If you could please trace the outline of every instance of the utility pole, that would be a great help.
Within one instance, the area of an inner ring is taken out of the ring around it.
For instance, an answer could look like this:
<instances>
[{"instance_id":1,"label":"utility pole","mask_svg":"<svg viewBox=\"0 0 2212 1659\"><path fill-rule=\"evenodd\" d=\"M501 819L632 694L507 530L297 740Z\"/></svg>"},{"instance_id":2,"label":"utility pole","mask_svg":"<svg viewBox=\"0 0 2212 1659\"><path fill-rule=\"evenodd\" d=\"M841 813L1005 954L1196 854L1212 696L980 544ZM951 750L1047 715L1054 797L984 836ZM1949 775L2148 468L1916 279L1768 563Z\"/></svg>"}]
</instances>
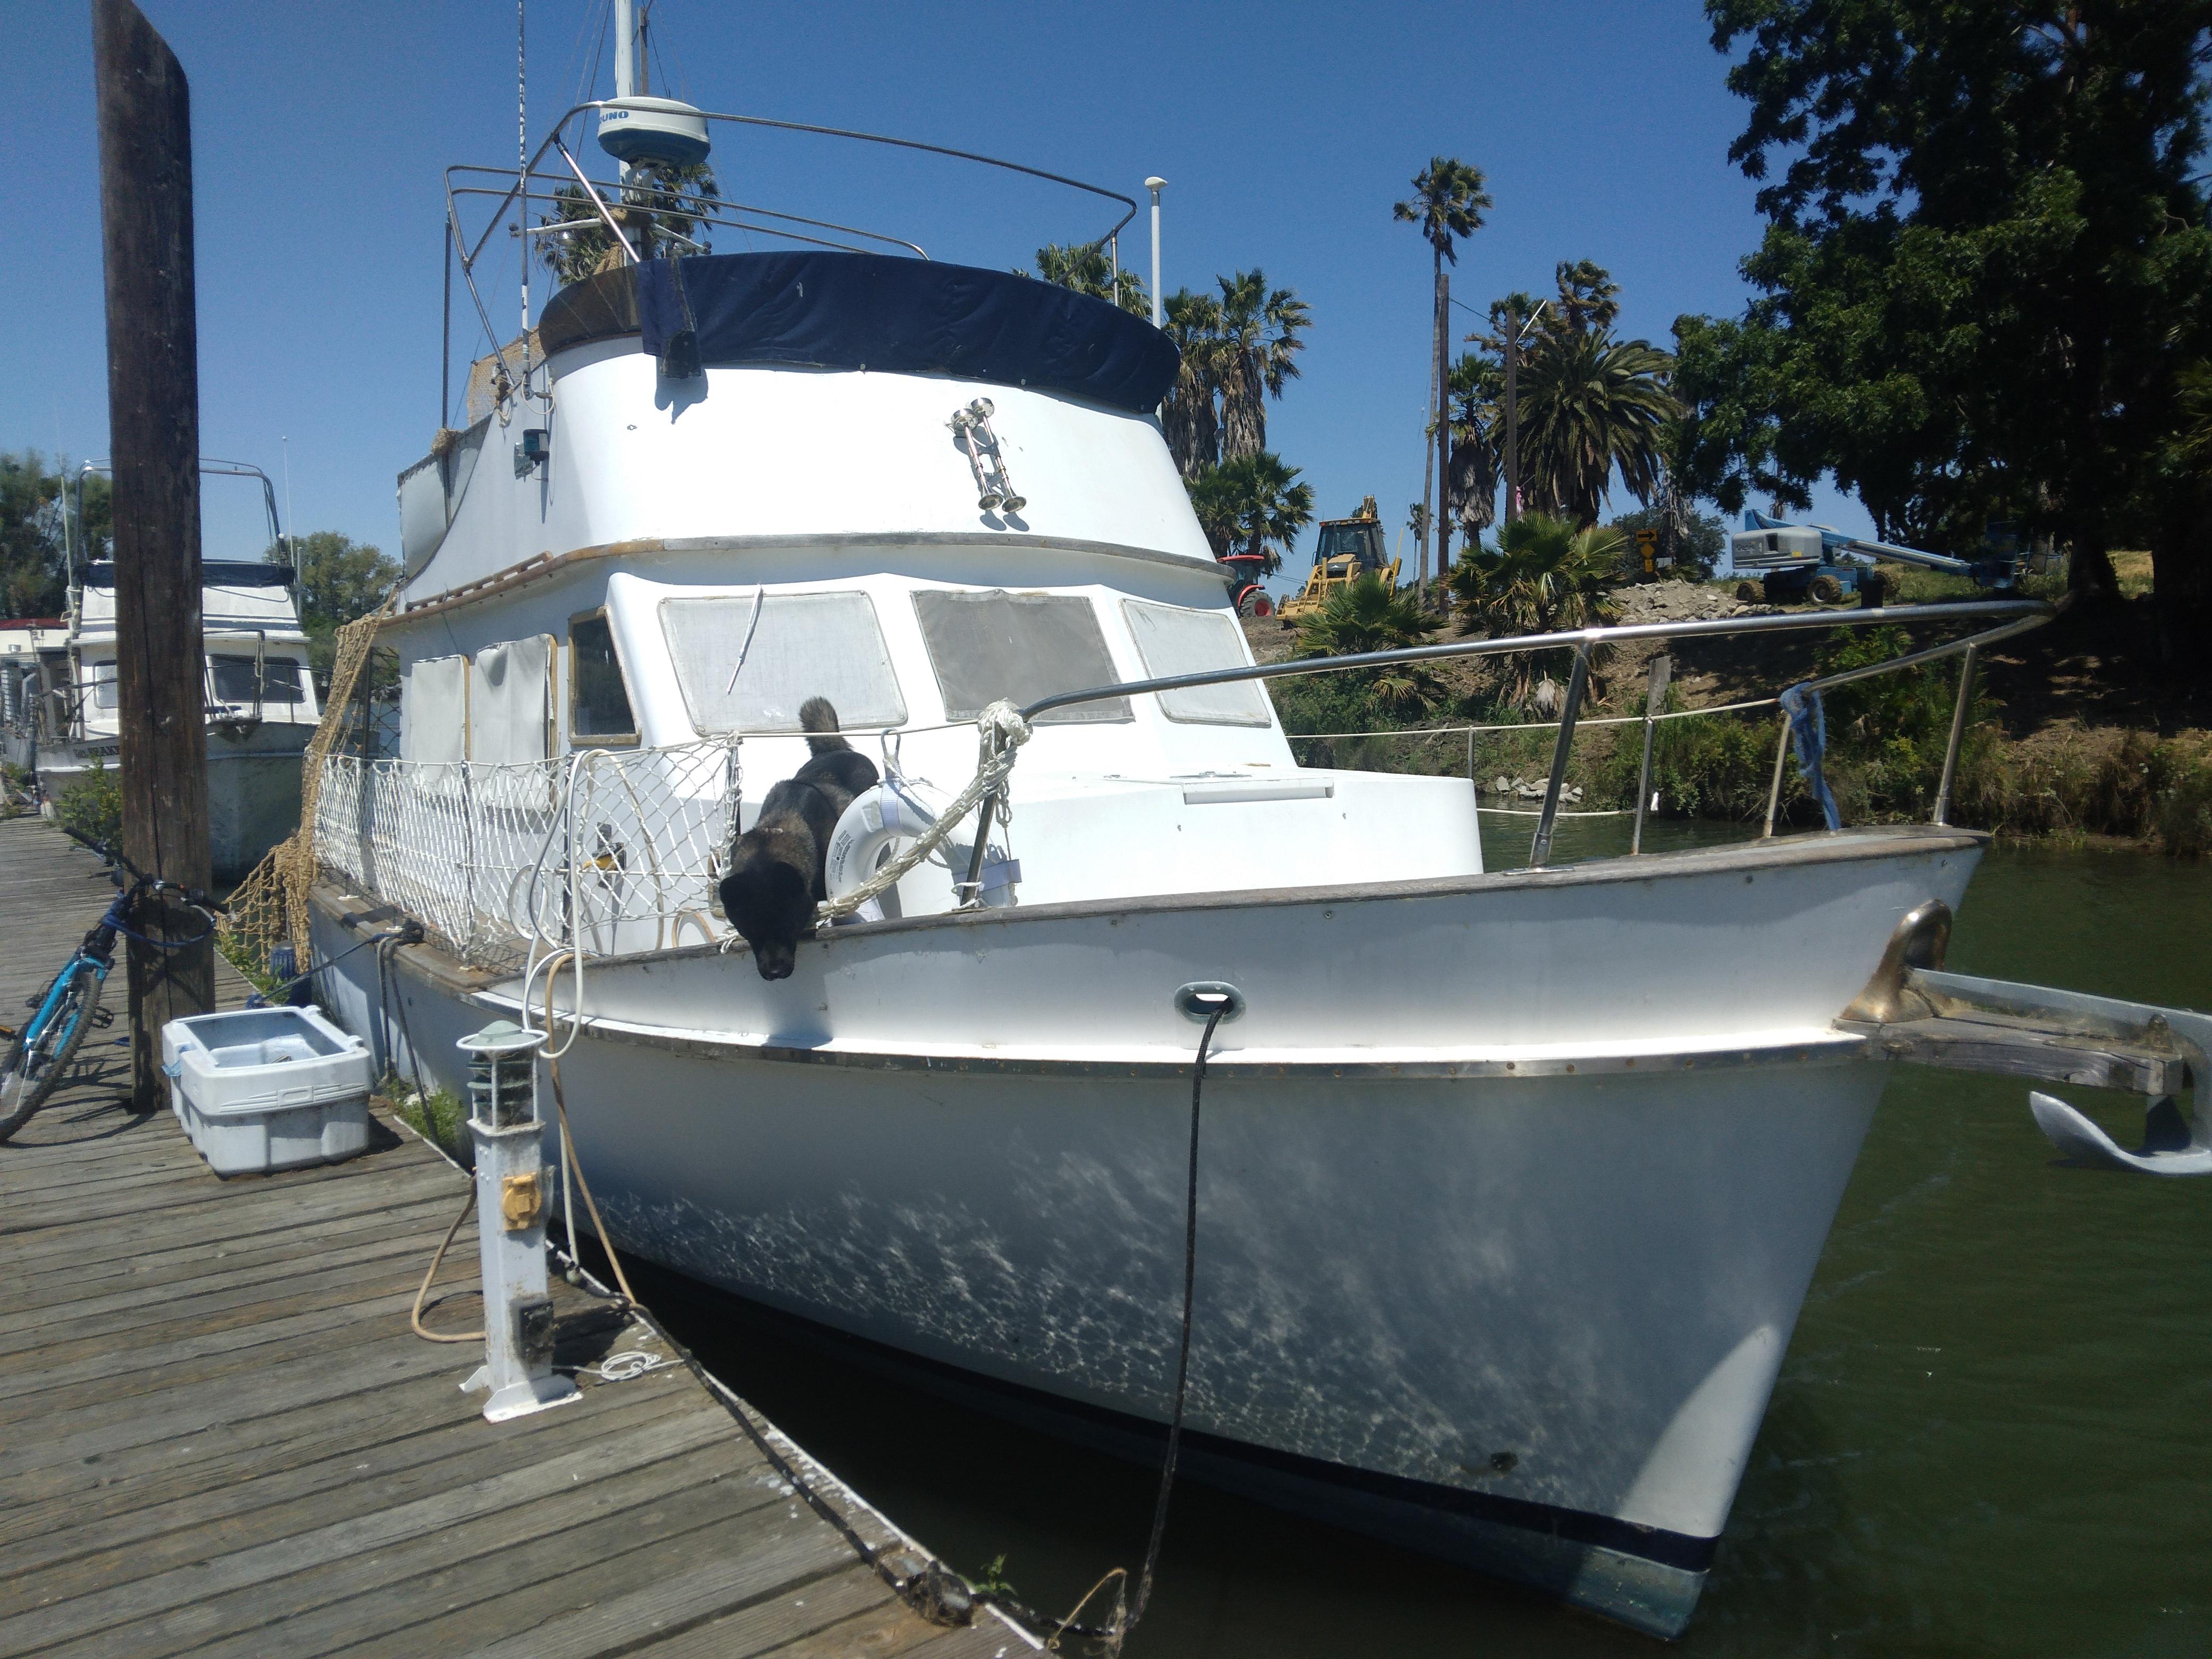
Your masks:
<instances>
[{"instance_id":1,"label":"utility pole","mask_svg":"<svg viewBox=\"0 0 2212 1659\"><path fill-rule=\"evenodd\" d=\"M144 870L188 888L206 888L211 876L206 790L195 303L188 82L175 56L131 0L93 0L108 357L124 852ZM167 1021L213 1010L212 947L205 942L168 950L132 939L127 951L135 1105L152 1111L167 1097L160 1065L160 1031ZM139 925L154 941L193 938L205 925L195 910L164 901L142 909Z\"/></svg>"},{"instance_id":2,"label":"utility pole","mask_svg":"<svg viewBox=\"0 0 2212 1659\"><path fill-rule=\"evenodd\" d=\"M1429 529L1433 521L1435 453L1425 434L1424 450L1424 491L1420 510L1421 520L1417 537L1417 592L1425 598L1427 587L1427 568L1429 551ZM1432 356L1431 365L1431 380L1429 402L1433 404L1435 395L1435 362Z\"/></svg>"},{"instance_id":3,"label":"utility pole","mask_svg":"<svg viewBox=\"0 0 2212 1659\"><path fill-rule=\"evenodd\" d=\"M1436 519L1436 575L1440 585L1446 578L1449 562L1451 478L1449 466L1449 277L1439 262L1437 273L1436 317L1436 377L1437 466L1439 483Z\"/></svg>"},{"instance_id":4,"label":"utility pole","mask_svg":"<svg viewBox=\"0 0 2212 1659\"><path fill-rule=\"evenodd\" d=\"M1516 312L1510 307L1505 313L1504 368L1505 435L1504 445L1504 521L1510 525L1517 519L1519 509L1519 490L1517 391L1520 320Z\"/></svg>"}]
</instances>

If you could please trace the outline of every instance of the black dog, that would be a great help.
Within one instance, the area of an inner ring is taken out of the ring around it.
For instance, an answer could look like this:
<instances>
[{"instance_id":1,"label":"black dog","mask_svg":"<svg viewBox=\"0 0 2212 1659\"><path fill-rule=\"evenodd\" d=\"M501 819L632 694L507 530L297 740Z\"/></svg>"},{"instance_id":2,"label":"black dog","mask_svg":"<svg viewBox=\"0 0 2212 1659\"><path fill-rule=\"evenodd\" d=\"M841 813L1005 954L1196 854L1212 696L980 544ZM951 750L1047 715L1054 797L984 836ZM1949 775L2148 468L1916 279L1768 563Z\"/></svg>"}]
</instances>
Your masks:
<instances>
[{"instance_id":1,"label":"black dog","mask_svg":"<svg viewBox=\"0 0 2212 1659\"><path fill-rule=\"evenodd\" d=\"M807 699L799 714L813 755L791 779L774 785L764 799L754 828L738 837L732 849L730 866L718 890L725 914L750 946L761 977L772 981L787 977L793 970L796 943L813 931L815 906L825 897L824 867L828 843L837 821L854 798L878 782L878 769L839 735L839 718L830 702L818 696Z\"/></svg>"}]
</instances>

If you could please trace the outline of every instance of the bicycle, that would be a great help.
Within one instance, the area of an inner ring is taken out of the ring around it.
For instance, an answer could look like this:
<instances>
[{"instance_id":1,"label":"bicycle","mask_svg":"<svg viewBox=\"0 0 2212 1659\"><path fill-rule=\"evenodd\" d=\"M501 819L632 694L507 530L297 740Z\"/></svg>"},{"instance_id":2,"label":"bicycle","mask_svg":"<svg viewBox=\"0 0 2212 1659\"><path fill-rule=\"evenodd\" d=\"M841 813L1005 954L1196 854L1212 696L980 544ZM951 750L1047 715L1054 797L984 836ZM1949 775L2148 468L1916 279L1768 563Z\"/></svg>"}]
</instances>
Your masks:
<instances>
[{"instance_id":1,"label":"bicycle","mask_svg":"<svg viewBox=\"0 0 2212 1659\"><path fill-rule=\"evenodd\" d=\"M214 915L227 908L204 893L145 874L118 850L65 827L64 832L108 860L110 878L118 890L100 922L94 927L46 990L27 1000L34 1012L28 1024L15 1032L0 1026L0 1036L9 1040L5 1059L0 1061L0 1142L5 1142L44 1103L66 1074L89 1030L111 1025L113 1013L99 1007L102 988L112 967L118 934L164 950L182 949L204 942L214 932ZM176 896L209 918L208 929L190 939L158 940L136 931L131 925L143 900L165 894Z\"/></svg>"}]
</instances>

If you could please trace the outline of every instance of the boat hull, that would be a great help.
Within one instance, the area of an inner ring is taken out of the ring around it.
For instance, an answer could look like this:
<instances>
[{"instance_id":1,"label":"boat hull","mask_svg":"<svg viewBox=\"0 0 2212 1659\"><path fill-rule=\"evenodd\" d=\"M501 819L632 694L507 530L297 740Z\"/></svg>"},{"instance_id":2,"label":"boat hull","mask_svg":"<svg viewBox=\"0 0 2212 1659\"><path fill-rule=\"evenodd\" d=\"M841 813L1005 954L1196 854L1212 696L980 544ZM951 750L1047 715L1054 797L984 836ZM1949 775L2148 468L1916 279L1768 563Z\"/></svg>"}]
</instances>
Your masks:
<instances>
[{"instance_id":1,"label":"boat hull","mask_svg":"<svg viewBox=\"0 0 2212 1659\"><path fill-rule=\"evenodd\" d=\"M1883 1063L1826 1026L1868 976L1899 915L1929 896L1956 903L1975 858L1971 837L1899 836L1645 860L1632 866L1143 907L1064 907L860 930L808 947L794 980L763 986L742 953L675 952L589 970L586 1026L562 1064L578 1151L620 1244L689 1275L1021 1396L1054 1401L1139 1443L1170 1414L1181 1299L1194 1027L1168 1006L1180 981L1227 978L1251 999L1243 1019L1221 1029L1202 1103L1189 1422L1194 1474L1499 1573L1655 1634L1678 1633L1692 1610L1801 1303L1885 1079ZM983 1037L957 1048L922 1040L931 1028Z\"/></svg>"},{"instance_id":2,"label":"boat hull","mask_svg":"<svg viewBox=\"0 0 2212 1659\"><path fill-rule=\"evenodd\" d=\"M234 881L249 871L270 849L292 834L300 819L303 754L315 728L310 722L270 721L210 726L206 738L207 801L212 876L219 884ZM84 742L41 745L10 735L9 759L21 764L35 766L50 793L67 789L96 767L112 771L117 768L119 739L111 735Z\"/></svg>"}]
</instances>

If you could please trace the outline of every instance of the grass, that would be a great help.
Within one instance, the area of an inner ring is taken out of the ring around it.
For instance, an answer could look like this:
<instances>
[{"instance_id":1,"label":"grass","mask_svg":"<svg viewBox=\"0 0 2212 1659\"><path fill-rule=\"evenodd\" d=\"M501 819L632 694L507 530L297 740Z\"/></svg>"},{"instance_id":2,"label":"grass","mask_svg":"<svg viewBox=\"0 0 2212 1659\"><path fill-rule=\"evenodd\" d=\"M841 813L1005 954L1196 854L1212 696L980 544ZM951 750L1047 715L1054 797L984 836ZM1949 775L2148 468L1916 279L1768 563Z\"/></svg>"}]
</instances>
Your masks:
<instances>
[{"instance_id":1,"label":"grass","mask_svg":"<svg viewBox=\"0 0 2212 1659\"><path fill-rule=\"evenodd\" d=\"M472 1150L465 1127L467 1111L451 1092L439 1089L423 1096L402 1085L396 1076L387 1077L385 1092L395 1102L401 1116L409 1126L465 1167L472 1165Z\"/></svg>"}]
</instances>

